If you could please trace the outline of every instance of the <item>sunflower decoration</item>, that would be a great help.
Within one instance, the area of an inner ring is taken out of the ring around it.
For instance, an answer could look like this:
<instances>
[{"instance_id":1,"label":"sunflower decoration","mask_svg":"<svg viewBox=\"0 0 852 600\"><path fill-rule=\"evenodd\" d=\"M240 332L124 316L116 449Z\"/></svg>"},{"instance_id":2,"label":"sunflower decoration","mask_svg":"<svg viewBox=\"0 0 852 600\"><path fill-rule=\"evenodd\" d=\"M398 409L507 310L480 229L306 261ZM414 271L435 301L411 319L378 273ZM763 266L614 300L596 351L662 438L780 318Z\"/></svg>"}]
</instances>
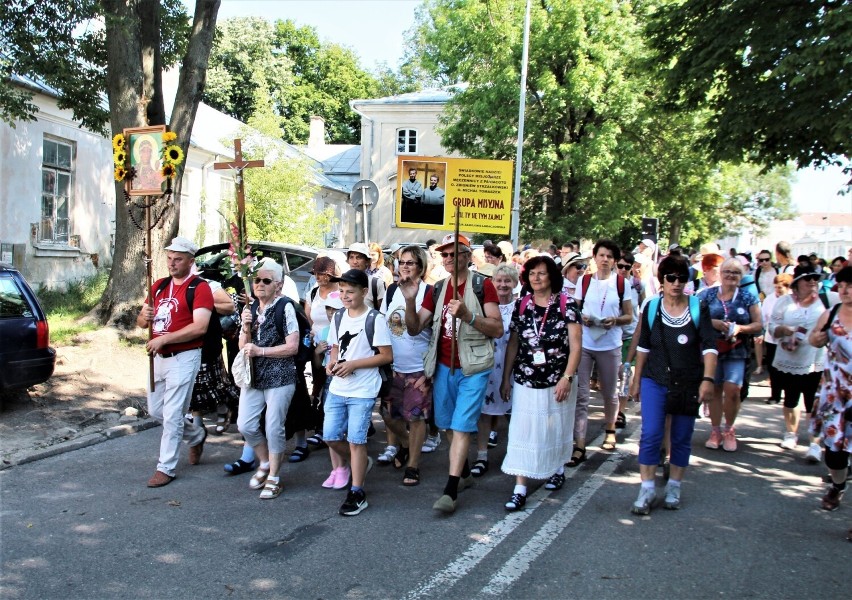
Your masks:
<instances>
[{"instance_id":1,"label":"sunflower decoration","mask_svg":"<svg viewBox=\"0 0 852 600\"><path fill-rule=\"evenodd\" d=\"M120 165L125 166L127 158L127 152L123 149L116 149L113 156L115 165L117 166Z\"/></svg>"},{"instance_id":2,"label":"sunflower decoration","mask_svg":"<svg viewBox=\"0 0 852 600\"><path fill-rule=\"evenodd\" d=\"M163 156L164 162L170 163L174 165L178 165L182 163L184 158L183 150L177 145L173 144L165 147L163 152Z\"/></svg>"},{"instance_id":3,"label":"sunflower decoration","mask_svg":"<svg viewBox=\"0 0 852 600\"><path fill-rule=\"evenodd\" d=\"M123 181L127 176L127 171L123 165L115 166L114 173L114 177L116 181Z\"/></svg>"},{"instance_id":4,"label":"sunflower decoration","mask_svg":"<svg viewBox=\"0 0 852 600\"><path fill-rule=\"evenodd\" d=\"M113 148L115 152L126 149L126 138L121 132L113 137L112 142Z\"/></svg>"},{"instance_id":5,"label":"sunflower decoration","mask_svg":"<svg viewBox=\"0 0 852 600\"><path fill-rule=\"evenodd\" d=\"M160 171L160 172L163 177L171 179L175 177L176 173L176 169L174 165L165 161Z\"/></svg>"},{"instance_id":6,"label":"sunflower decoration","mask_svg":"<svg viewBox=\"0 0 852 600\"><path fill-rule=\"evenodd\" d=\"M176 140L177 139L177 135L173 132L170 131L163 134L163 142L166 143L172 142Z\"/></svg>"}]
</instances>

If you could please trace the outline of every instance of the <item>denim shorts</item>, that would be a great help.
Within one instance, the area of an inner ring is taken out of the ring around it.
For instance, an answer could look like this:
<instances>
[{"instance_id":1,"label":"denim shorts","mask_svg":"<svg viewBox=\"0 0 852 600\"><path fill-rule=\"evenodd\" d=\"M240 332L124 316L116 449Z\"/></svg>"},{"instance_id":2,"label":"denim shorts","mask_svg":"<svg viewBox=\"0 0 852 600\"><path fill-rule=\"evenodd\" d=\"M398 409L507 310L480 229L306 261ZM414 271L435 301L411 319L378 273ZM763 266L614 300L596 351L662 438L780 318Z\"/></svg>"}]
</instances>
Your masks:
<instances>
[{"instance_id":1,"label":"denim shorts","mask_svg":"<svg viewBox=\"0 0 852 600\"><path fill-rule=\"evenodd\" d=\"M329 391L326 397L324 408L323 439L327 441L344 441L344 434L349 444L363 445L367 443L367 434L372 416L372 412L375 402L375 398L360 398L339 396Z\"/></svg>"},{"instance_id":2,"label":"denim shorts","mask_svg":"<svg viewBox=\"0 0 852 600\"><path fill-rule=\"evenodd\" d=\"M741 387L743 384L745 372L745 358L738 358L726 359L722 358L718 361L714 379L715 385L720 386L725 382L729 382Z\"/></svg>"},{"instance_id":3,"label":"denim shorts","mask_svg":"<svg viewBox=\"0 0 852 600\"><path fill-rule=\"evenodd\" d=\"M478 421L485 398L486 389L491 370L487 370L470 376L465 376L460 368L455 369L455 373L451 374L449 367L439 363L436 368L433 387L434 417L435 424L438 428L467 433L476 433L478 428Z\"/></svg>"}]
</instances>

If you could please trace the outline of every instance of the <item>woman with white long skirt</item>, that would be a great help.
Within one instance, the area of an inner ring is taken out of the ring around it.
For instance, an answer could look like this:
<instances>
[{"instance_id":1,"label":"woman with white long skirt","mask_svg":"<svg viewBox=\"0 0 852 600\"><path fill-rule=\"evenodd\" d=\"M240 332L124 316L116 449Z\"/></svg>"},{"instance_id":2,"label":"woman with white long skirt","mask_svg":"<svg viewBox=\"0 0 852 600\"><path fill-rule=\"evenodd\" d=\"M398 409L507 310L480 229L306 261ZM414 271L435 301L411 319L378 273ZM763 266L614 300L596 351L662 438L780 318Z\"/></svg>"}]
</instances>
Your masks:
<instances>
[{"instance_id":1,"label":"woman with white long skirt","mask_svg":"<svg viewBox=\"0 0 852 600\"><path fill-rule=\"evenodd\" d=\"M557 490L565 483L564 463L570 458L573 446L574 415L577 395L577 383L574 377L580 360L582 334L579 308L574 301L562 293L562 278L559 268L549 256L534 256L526 262L521 276L522 282L531 288L532 292L518 300L512 319L503 375L503 397L512 399L512 417L509 427L507 451L502 467L503 472L516 477L516 484L510 499L505 505L506 510L515 511L525 507L528 479L547 479L545 488Z\"/></svg>"}]
</instances>

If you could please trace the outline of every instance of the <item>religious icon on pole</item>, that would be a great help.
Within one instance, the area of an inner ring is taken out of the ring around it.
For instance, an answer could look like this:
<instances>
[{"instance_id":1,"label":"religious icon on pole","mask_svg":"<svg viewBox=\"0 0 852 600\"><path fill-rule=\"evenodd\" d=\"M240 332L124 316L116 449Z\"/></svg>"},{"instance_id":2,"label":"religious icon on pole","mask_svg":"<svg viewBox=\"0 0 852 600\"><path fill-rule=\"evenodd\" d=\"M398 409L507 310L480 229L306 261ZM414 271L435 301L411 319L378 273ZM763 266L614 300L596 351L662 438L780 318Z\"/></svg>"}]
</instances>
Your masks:
<instances>
[{"instance_id":1,"label":"religious icon on pole","mask_svg":"<svg viewBox=\"0 0 852 600\"><path fill-rule=\"evenodd\" d=\"M133 176L129 178L128 192L131 196L154 195L159 195L163 193L163 184L167 178L162 171L165 164L163 153L166 146L163 137L166 132L165 125L160 126L126 129L124 133L127 139L127 147L126 152L128 171Z\"/></svg>"}]
</instances>

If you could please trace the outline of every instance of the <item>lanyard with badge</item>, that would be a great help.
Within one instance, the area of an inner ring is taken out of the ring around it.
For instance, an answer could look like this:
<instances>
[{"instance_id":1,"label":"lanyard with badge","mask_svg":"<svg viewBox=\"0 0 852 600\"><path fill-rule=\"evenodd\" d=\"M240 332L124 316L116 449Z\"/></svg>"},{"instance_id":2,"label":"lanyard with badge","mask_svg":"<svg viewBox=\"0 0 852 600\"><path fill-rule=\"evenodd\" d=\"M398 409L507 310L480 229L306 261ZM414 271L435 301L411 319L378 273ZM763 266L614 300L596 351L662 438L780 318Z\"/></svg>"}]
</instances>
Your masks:
<instances>
[{"instance_id":1,"label":"lanyard with badge","mask_svg":"<svg viewBox=\"0 0 852 600\"><path fill-rule=\"evenodd\" d=\"M530 303L532 307L532 325L535 336L530 340L533 360L533 365L538 366L542 366L546 364L546 356L541 344L541 337L544 332L545 325L550 308L553 302L554 296L551 294L549 301L542 318L540 326L537 326L535 312L535 305L534 301Z\"/></svg>"}]
</instances>

